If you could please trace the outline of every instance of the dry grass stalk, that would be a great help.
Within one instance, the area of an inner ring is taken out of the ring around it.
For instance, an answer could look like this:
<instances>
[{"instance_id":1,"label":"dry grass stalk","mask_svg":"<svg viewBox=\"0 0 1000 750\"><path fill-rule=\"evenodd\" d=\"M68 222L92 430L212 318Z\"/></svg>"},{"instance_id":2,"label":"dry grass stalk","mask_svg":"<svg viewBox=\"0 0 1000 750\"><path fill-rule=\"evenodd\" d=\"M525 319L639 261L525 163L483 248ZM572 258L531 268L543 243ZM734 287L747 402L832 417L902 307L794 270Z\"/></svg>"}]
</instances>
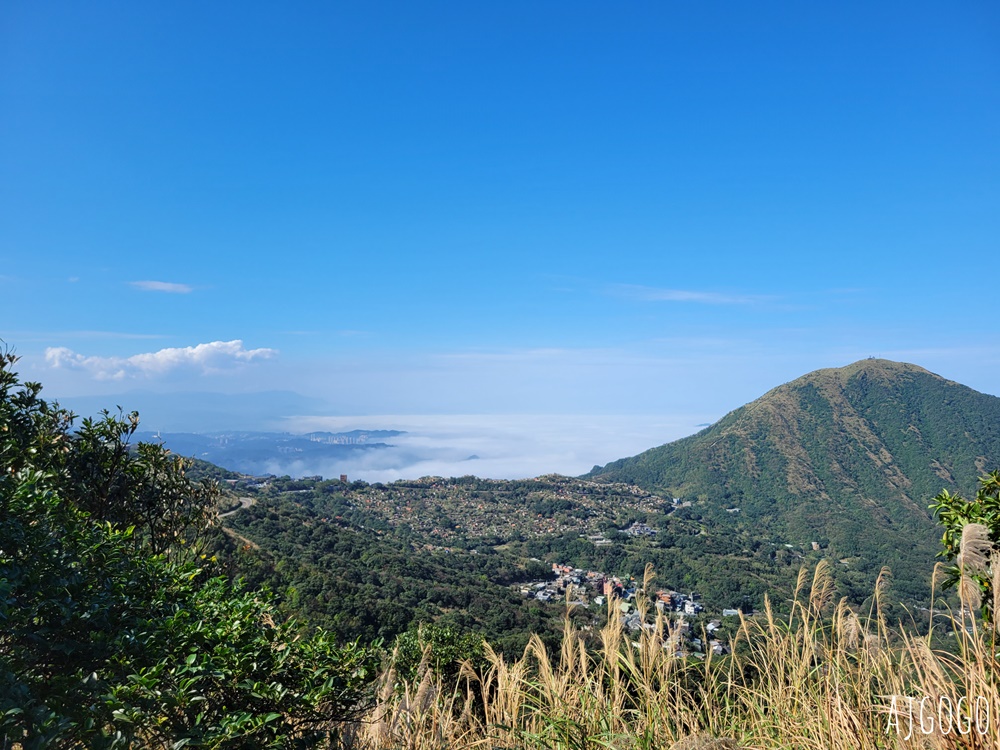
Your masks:
<instances>
[{"instance_id":1,"label":"dry grass stalk","mask_svg":"<svg viewBox=\"0 0 1000 750\"><path fill-rule=\"evenodd\" d=\"M968 523L963 527L959 553L956 558L956 563L967 575L976 575L985 572L992 548L992 543L989 537L989 530L985 525L976 523Z\"/></svg>"},{"instance_id":2,"label":"dry grass stalk","mask_svg":"<svg viewBox=\"0 0 1000 750\"><path fill-rule=\"evenodd\" d=\"M799 594L788 615L779 618L768 601L758 617L741 619L730 657L676 658L670 619L657 611L640 632L627 633L614 609L601 633L601 647L590 652L567 618L560 650L553 655L534 637L521 657L509 661L486 646L488 667L479 677L466 668L457 684L447 687L424 667L412 682L401 684L388 672L367 730L350 746L359 750L469 748L504 748L508 750L646 750L675 748L769 750L775 748L885 750L983 750L1000 747L1000 680L993 629L967 628L964 616L950 619L958 654L932 649L931 638L888 629L883 612L887 571L880 575L871 611L863 618L842 600L830 612L833 588L828 569L821 567L813 576L808 598L801 597L808 577L800 576ZM959 734L936 725L927 733L908 721L921 698L926 706L952 705L956 717L973 718L968 701L978 699L979 712L992 720L984 733ZM649 616L649 602L641 596L637 606Z\"/></svg>"}]
</instances>

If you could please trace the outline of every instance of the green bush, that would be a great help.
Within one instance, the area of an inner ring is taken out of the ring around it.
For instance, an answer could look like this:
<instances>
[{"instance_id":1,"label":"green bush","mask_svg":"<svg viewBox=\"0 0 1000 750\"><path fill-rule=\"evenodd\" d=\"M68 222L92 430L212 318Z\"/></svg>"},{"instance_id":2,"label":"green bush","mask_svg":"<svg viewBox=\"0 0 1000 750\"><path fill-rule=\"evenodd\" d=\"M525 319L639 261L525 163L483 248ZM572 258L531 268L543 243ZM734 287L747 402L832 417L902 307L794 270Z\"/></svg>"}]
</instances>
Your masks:
<instances>
[{"instance_id":1,"label":"green bush","mask_svg":"<svg viewBox=\"0 0 1000 750\"><path fill-rule=\"evenodd\" d=\"M72 416L40 400L38 384L21 384L11 369L17 359L8 352L0 358L0 671L0 738L23 747L298 747L320 744L339 724L367 706L378 663L379 649L339 644L326 632L303 633L295 620L274 621L276 606L268 592L245 591L221 578L211 578L194 564L199 555L183 551L209 516L212 488L187 481L182 464L157 445L127 445L138 421L134 415L87 420L80 431L71 434Z\"/></svg>"}]
</instances>

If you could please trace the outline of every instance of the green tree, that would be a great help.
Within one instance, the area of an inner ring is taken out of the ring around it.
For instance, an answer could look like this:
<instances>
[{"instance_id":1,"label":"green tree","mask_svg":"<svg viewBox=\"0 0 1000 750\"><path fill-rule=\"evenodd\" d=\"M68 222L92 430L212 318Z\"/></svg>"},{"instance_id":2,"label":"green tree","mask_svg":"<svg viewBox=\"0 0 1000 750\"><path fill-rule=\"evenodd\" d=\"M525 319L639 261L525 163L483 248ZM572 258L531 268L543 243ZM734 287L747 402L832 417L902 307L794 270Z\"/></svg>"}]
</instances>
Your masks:
<instances>
[{"instance_id":1,"label":"green tree","mask_svg":"<svg viewBox=\"0 0 1000 750\"><path fill-rule=\"evenodd\" d=\"M172 546L206 519L211 492L184 479L183 466L158 445L128 445L138 418L105 415L72 434L72 415L40 399L40 385L20 382L12 370L17 358L5 351L0 359L0 616L0 744L26 747L294 747L315 745L366 702L380 655L376 648L339 644L326 632L304 633L294 620L275 622L273 598L265 592L242 590L199 569L189 556L172 554Z\"/></svg>"},{"instance_id":2,"label":"green tree","mask_svg":"<svg viewBox=\"0 0 1000 750\"><path fill-rule=\"evenodd\" d=\"M991 621L994 617L993 604L993 567L1000 562L997 557L1000 552L1000 469L980 477L976 497L972 501L944 490L936 496L930 506L936 513L944 528L941 542L944 549L937 556L955 563L947 568L947 576L943 584L945 588L959 587L963 600L974 608L980 608L984 617Z\"/></svg>"},{"instance_id":3,"label":"green tree","mask_svg":"<svg viewBox=\"0 0 1000 750\"><path fill-rule=\"evenodd\" d=\"M134 542L157 554L171 550L184 535L195 538L214 516L214 508L219 494L217 486L213 481L191 482L185 474L186 462L157 444L142 442L132 446L131 439L139 424L138 412L112 414L105 409L99 419L85 418L79 430L70 436L70 445L63 458L62 489L73 498L75 504L94 518L107 521L119 529L135 528Z\"/></svg>"},{"instance_id":4,"label":"green tree","mask_svg":"<svg viewBox=\"0 0 1000 750\"><path fill-rule=\"evenodd\" d=\"M56 467L60 459L69 449L68 431L74 417L71 413L50 404L37 396L43 387L35 382L21 382L13 371L17 356L5 347L0 353L0 467L4 468L0 482L27 466L43 469Z\"/></svg>"},{"instance_id":5,"label":"green tree","mask_svg":"<svg viewBox=\"0 0 1000 750\"><path fill-rule=\"evenodd\" d=\"M465 631L450 626L433 623L422 623L398 636L395 642L393 666L397 673L407 681L421 676L420 669L429 669L435 674L453 683L458 677L463 663L468 662L479 671L486 666L483 637L475 632Z\"/></svg>"}]
</instances>

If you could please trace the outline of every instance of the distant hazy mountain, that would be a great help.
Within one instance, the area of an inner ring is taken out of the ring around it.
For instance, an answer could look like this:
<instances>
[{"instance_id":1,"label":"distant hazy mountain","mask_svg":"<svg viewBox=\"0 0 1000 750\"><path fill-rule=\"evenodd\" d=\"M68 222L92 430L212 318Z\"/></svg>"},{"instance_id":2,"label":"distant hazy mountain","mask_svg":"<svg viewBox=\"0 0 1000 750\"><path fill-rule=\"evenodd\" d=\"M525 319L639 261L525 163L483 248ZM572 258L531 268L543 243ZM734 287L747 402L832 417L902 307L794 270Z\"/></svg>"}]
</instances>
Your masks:
<instances>
[{"instance_id":1,"label":"distant hazy mountain","mask_svg":"<svg viewBox=\"0 0 1000 750\"><path fill-rule=\"evenodd\" d=\"M155 393L144 390L124 393L81 397L58 398L59 404L82 416L94 416L104 409L114 410L119 405L127 412L138 410L143 430L179 432L211 432L227 430L254 430L261 431L278 429L282 419L291 416L324 414L329 408L323 401L288 391L276 391L235 394L208 393L204 392Z\"/></svg>"},{"instance_id":2,"label":"distant hazy mountain","mask_svg":"<svg viewBox=\"0 0 1000 750\"><path fill-rule=\"evenodd\" d=\"M822 369L778 387L695 435L593 469L587 477L630 483L694 502L691 511L704 520L733 530L766 531L810 548L815 541L861 585L887 563L897 576L915 585L930 573L932 558L939 548L940 529L926 506L942 488L973 494L978 476L1000 465L1000 398L983 394L912 365L870 358L839 369Z\"/></svg>"},{"instance_id":3,"label":"distant hazy mountain","mask_svg":"<svg viewBox=\"0 0 1000 750\"><path fill-rule=\"evenodd\" d=\"M307 468L323 465L336 468L338 460L343 462L359 453L390 448L384 440L405 434L394 430L354 430L343 433L315 432L302 435L282 433L243 431L224 431L205 434L162 432L139 432L136 437L142 441L160 442L174 453L210 462L229 470L251 474L301 475L308 472ZM346 472L346 469L323 472L332 476Z\"/></svg>"}]
</instances>

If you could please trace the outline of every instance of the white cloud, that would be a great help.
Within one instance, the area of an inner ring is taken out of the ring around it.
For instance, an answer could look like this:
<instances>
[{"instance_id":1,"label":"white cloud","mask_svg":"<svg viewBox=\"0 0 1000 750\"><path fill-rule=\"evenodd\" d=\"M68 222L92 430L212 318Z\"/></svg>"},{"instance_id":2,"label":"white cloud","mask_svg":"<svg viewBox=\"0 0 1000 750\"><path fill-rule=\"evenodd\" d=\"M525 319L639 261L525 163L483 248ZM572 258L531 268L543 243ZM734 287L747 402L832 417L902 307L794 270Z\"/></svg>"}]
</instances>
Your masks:
<instances>
[{"instance_id":1,"label":"white cloud","mask_svg":"<svg viewBox=\"0 0 1000 750\"><path fill-rule=\"evenodd\" d=\"M145 281L133 281L128 283L132 286L144 291L162 292L176 294L188 294L194 290L190 285L177 283L147 280Z\"/></svg>"},{"instance_id":2,"label":"white cloud","mask_svg":"<svg viewBox=\"0 0 1000 750\"><path fill-rule=\"evenodd\" d=\"M180 348L165 348L158 351L138 354L127 357L84 356L65 347L51 347L46 349L45 360L50 367L86 371L98 380L122 380L127 378L154 377L181 369L193 370L206 374L220 373L254 360L271 358L278 353L274 349L262 348L247 350L241 339L226 342L218 341Z\"/></svg>"},{"instance_id":3,"label":"white cloud","mask_svg":"<svg viewBox=\"0 0 1000 750\"><path fill-rule=\"evenodd\" d=\"M281 426L282 431L300 432L322 430L339 432L354 429L403 429L406 434L383 440L393 447L354 452L341 458L304 460L289 456L276 456L259 470L282 475L302 476L317 474L330 477L345 473L352 479L383 482L433 475L449 477L473 474L481 477L515 479L555 473L573 476L588 472L593 466L628 456L698 431L698 423L715 420L717 415L380 415L328 417L288 417Z\"/></svg>"},{"instance_id":4,"label":"white cloud","mask_svg":"<svg viewBox=\"0 0 1000 750\"><path fill-rule=\"evenodd\" d=\"M772 298L761 295L735 295L706 291L656 288L641 285L619 284L611 287L613 293L642 301L661 301L690 302L719 305L734 305L751 304L764 301Z\"/></svg>"}]
</instances>

